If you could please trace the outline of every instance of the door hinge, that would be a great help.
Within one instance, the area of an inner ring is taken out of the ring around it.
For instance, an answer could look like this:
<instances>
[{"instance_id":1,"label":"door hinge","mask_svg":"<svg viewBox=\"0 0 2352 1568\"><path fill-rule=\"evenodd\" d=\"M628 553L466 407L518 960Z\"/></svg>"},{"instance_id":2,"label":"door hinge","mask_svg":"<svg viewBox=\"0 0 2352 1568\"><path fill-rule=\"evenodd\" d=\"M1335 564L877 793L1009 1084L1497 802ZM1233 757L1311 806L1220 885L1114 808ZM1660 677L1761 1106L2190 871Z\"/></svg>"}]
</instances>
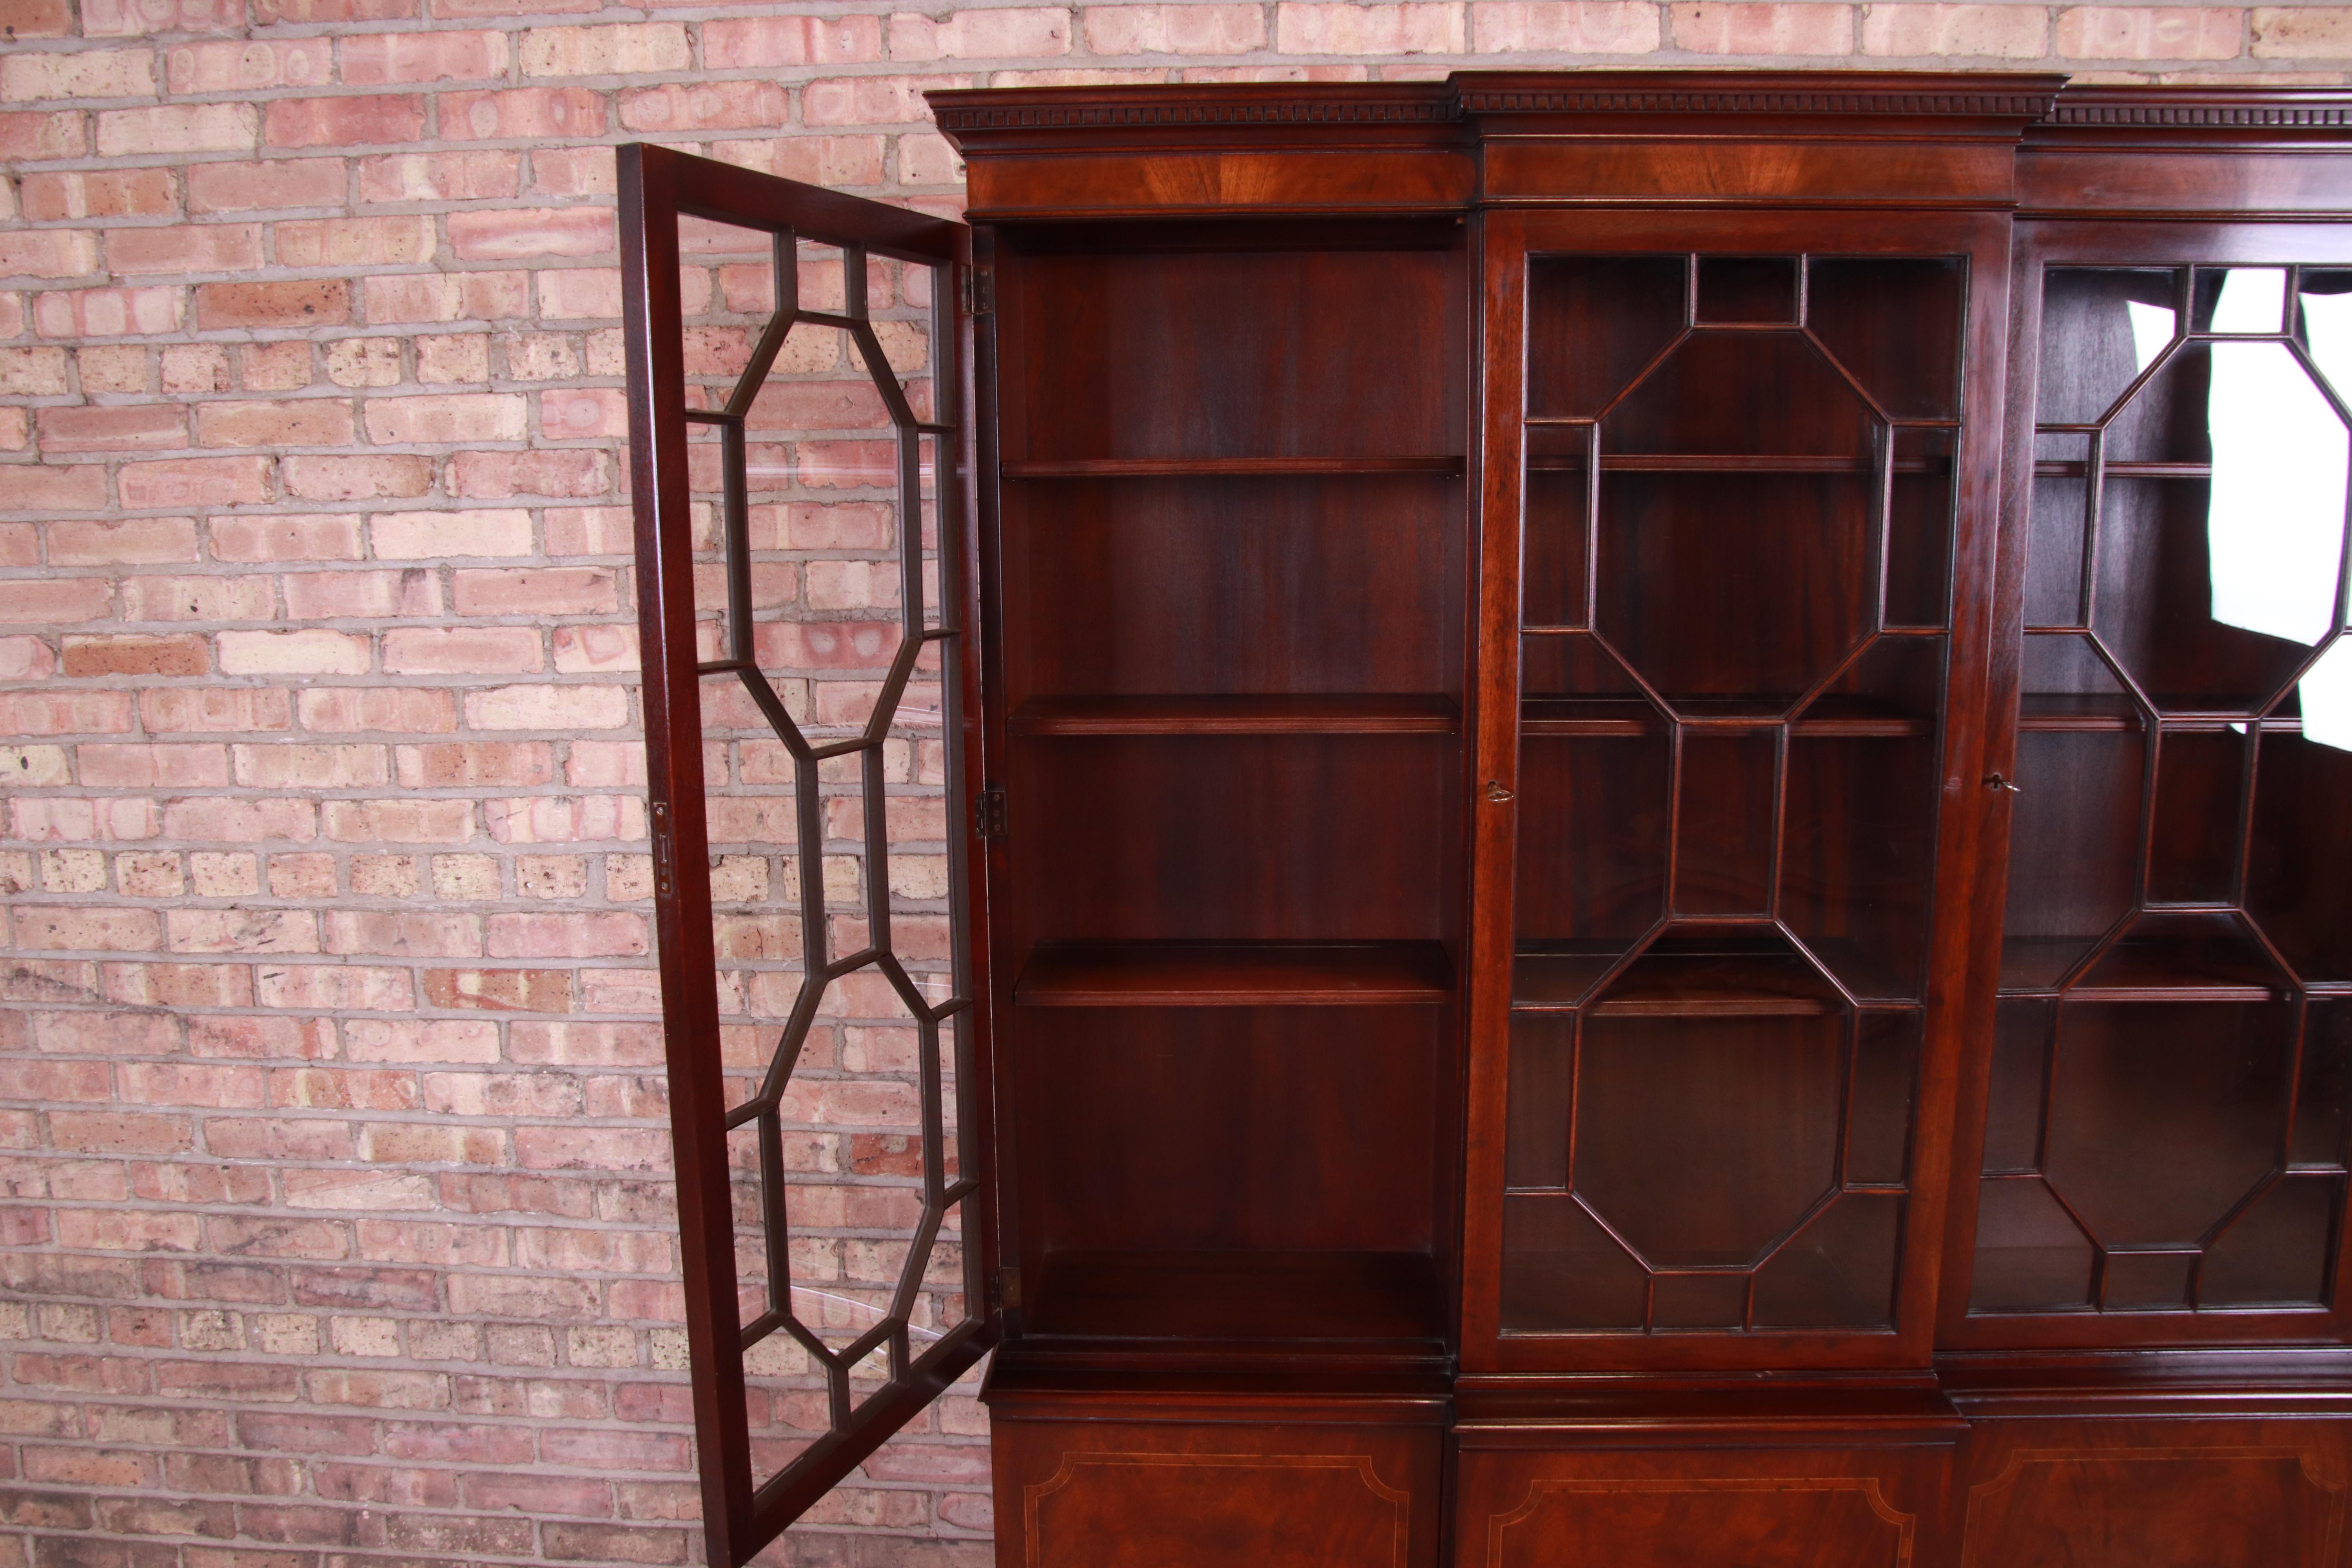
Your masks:
<instances>
[{"instance_id":1,"label":"door hinge","mask_svg":"<svg viewBox=\"0 0 2352 1568\"><path fill-rule=\"evenodd\" d=\"M982 838L1001 838L1009 835L1009 810L1004 791L1000 788L982 791L974 799L974 826L977 835Z\"/></svg>"},{"instance_id":2,"label":"door hinge","mask_svg":"<svg viewBox=\"0 0 2352 1568\"><path fill-rule=\"evenodd\" d=\"M975 317L992 314L993 308L993 267L989 265L971 265L963 268L961 273L964 313Z\"/></svg>"},{"instance_id":3,"label":"door hinge","mask_svg":"<svg viewBox=\"0 0 2352 1568\"><path fill-rule=\"evenodd\" d=\"M673 892L675 884L674 845L667 802L655 801L650 805L650 847L656 895L667 899Z\"/></svg>"},{"instance_id":4,"label":"door hinge","mask_svg":"<svg viewBox=\"0 0 2352 1568\"><path fill-rule=\"evenodd\" d=\"M992 1304L998 1308L1017 1310L1022 1307L1019 1268L1015 1266L1002 1268L997 1279L992 1282L992 1294L995 1299Z\"/></svg>"}]
</instances>

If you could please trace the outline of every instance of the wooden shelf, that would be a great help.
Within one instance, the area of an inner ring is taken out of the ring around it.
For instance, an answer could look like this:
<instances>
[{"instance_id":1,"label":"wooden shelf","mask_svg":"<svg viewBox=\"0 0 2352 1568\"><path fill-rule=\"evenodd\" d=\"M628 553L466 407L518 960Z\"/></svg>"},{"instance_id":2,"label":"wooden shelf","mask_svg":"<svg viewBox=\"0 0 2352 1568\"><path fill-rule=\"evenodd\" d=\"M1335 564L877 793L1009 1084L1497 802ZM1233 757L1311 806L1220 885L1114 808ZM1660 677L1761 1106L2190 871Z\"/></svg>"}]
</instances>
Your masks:
<instances>
[{"instance_id":1,"label":"wooden shelf","mask_svg":"<svg viewBox=\"0 0 2352 1568\"><path fill-rule=\"evenodd\" d=\"M2047 732L2138 732L2145 725L2141 710L2131 699L2118 695L2026 693L2021 698L2020 731ZM2242 712L2197 709L2198 699L2169 699L2158 695L2159 725L2168 731L2193 731L2240 729L2258 721L2266 733L2300 734L2303 725L2298 715L2270 716L2254 721Z\"/></svg>"},{"instance_id":2,"label":"wooden shelf","mask_svg":"<svg viewBox=\"0 0 2352 1568\"><path fill-rule=\"evenodd\" d=\"M2105 477L2112 479L2210 479L2212 470L2210 463L2151 461L2131 462L2110 461L2102 466ZM2084 460L2036 460L2034 478L2086 478L2089 465Z\"/></svg>"},{"instance_id":3,"label":"wooden shelf","mask_svg":"<svg viewBox=\"0 0 2352 1568\"><path fill-rule=\"evenodd\" d=\"M1453 734L1460 729L1459 709L1446 697L1417 694L1243 694L1235 695L1175 695L1032 698L1014 710L1008 723L1013 735L1030 736L1265 735L1286 734Z\"/></svg>"},{"instance_id":4,"label":"wooden shelf","mask_svg":"<svg viewBox=\"0 0 2352 1568\"><path fill-rule=\"evenodd\" d=\"M1646 699L1636 697L1528 697L1521 701L1520 734L1528 737L1549 736L1591 738L1608 737L1633 737L1663 733L1666 720Z\"/></svg>"},{"instance_id":5,"label":"wooden shelf","mask_svg":"<svg viewBox=\"0 0 2352 1568\"><path fill-rule=\"evenodd\" d=\"M1216 477L1241 478L1404 475L1457 476L1465 470L1465 460L1460 455L1394 458L1365 457L1160 458L1003 460L999 472L1007 479L1022 479Z\"/></svg>"},{"instance_id":6,"label":"wooden shelf","mask_svg":"<svg viewBox=\"0 0 2352 1568\"><path fill-rule=\"evenodd\" d=\"M1830 455L1667 454L1602 453L1600 468L1605 473L1804 475L1868 475L1875 470L1873 458ZM1587 466L1583 456L1571 454L1532 456L1527 464L1531 472L1580 471ZM1893 465L1896 473L1940 473L1948 469L1948 459L1905 459Z\"/></svg>"},{"instance_id":7,"label":"wooden shelf","mask_svg":"<svg viewBox=\"0 0 2352 1568\"><path fill-rule=\"evenodd\" d=\"M2106 695L2027 693L2021 699L2020 729L2025 731L2059 732L2097 732L2138 731L2143 718L2137 706L2126 697Z\"/></svg>"},{"instance_id":8,"label":"wooden shelf","mask_svg":"<svg viewBox=\"0 0 2352 1568\"><path fill-rule=\"evenodd\" d=\"M1666 721L1647 700L1637 697L1530 697L1522 700L1520 733L1524 736L1627 737L1663 732ZM1894 738L1932 734L1934 721L1867 698L1831 695L1818 699L1789 728L1796 738ZM1787 702L1667 696L1685 724L1762 729L1777 724Z\"/></svg>"},{"instance_id":9,"label":"wooden shelf","mask_svg":"<svg viewBox=\"0 0 2352 1568\"><path fill-rule=\"evenodd\" d=\"M1556 1011L1573 1007L1631 942L1568 942L1531 943L1515 952L1511 997L1513 1010Z\"/></svg>"},{"instance_id":10,"label":"wooden shelf","mask_svg":"<svg viewBox=\"0 0 2352 1568\"><path fill-rule=\"evenodd\" d=\"M1024 1307L1025 1334L1080 1338L1240 1342L1340 1342L1360 1350L1365 1342L1442 1342L1444 1321L1433 1259L1425 1254L1363 1251L1219 1250L1215 1251L1071 1251L1048 1254Z\"/></svg>"},{"instance_id":11,"label":"wooden shelf","mask_svg":"<svg viewBox=\"0 0 2352 1568\"><path fill-rule=\"evenodd\" d=\"M1448 1002L1454 993L1454 973L1442 943L1412 941L1322 943L1268 941L1231 942L1152 942L1037 944L1015 986L1014 1000L1025 1005L1076 1007L1171 1006L1414 1005Z\"/></svg>"},{"instance_id":12,"label":"wooden shelf","mask_svg":"<svg viewBox=\"0 0 2352 1568\"><path fill-rule=\"evenodd\" d=\"M1832 1012L1840 1005L1833 988L1813 970L1793 957L1738 953L1652 953L1643 955L1590 1010L1594 1016L1683 1018L1717 1016L1817 1016Z\"/></svg>"},{"instance_id":13,"label":"wooden shelf","mask_svg":"<svg viewBox=\"0 0 2352 1568\"><path fill-rule=\"evenodd\" d=\"M2194 935L2169 935L2148 938L2126 938L2109 949L2076 984L2063 993L2069 1001L2110 1003L2263 1002L2280 996L2286 983L2258 955L2237 941L2217 941ZM2063 977L2091 948L2095 938L2014 937L2004 940L1999 993L2005 997L2057 996Z\"/></svg>"}]
</instances>

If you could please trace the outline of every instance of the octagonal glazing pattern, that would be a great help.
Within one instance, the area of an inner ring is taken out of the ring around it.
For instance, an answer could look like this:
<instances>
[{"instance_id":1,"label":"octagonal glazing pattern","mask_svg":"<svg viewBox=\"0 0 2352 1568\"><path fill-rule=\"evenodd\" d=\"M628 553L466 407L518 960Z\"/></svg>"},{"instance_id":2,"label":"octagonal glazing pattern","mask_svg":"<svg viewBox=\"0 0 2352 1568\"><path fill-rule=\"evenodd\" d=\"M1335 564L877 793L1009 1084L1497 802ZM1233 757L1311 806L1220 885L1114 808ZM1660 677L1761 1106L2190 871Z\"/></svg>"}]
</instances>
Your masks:
<instances>
[{"instance_id":1,"label":"octagonal glazing pattern","mask_svg":"<svg viewBox=\"0 0 2352 1568\"><path fill-rule=\"evenodd\" d=\"M1529 259L1514 1012L1508 1080L1501 1312L1505 1334L1725 1332L1885 1328L1895 1321L1934 886L1965 268L1956 258L1544 256Z\"/></svg>"},{"instance_id":2,"label":"octagonal glazing pattern","mask_svg":"<svg viewBox=\"0 0 2352 1568\"><path fill-rule=\"evenodd\" d=\"M965 991L950 918L952 847L941 647L956 635L941 606L942 446L952 458L952 430L933 417L934 324L928 268L714 222L682 221L689 458L697 510L704 773L739 1294L754 1485L849 1425L856 1414L972 1312L961 1249L962 1207L974 1184L959 1164Z\"/></svg>"},{"instance_id":3,"label":"octagonal glazing pattern","mask_svg":"<svg viewBox=\"0 0 2352 1568\"><path fill-rule=\"evenodd\" d=\"M2352 274L2294 267L2183 267L2050 269L2045 279L2010 877L1970 1307L1977 1314L2313 1310L2332 1302L2346 1181L2337 1109L2352 862L2352 689L2337 694L2346 608L2347 373L2352 373Z\"/></svg>"}]
</instances>

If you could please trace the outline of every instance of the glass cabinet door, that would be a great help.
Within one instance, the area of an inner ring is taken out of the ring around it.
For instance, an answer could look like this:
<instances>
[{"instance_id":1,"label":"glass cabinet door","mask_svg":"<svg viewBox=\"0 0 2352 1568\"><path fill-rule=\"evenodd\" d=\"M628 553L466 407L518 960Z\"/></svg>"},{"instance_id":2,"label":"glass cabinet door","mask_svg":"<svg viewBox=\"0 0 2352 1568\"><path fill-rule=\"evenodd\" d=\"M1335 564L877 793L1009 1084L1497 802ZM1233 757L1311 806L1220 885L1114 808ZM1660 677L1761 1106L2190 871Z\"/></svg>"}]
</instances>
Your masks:
<instances>
[{"instance_id":1,"label":"glass cabinet door","mask_svg":"<svg viewBox=\"0 0 2352 1568\"><path fill-rule=\"evenodd\" d=\"M2352 1040L2352 647L2345 645L2347 411L2352 411L2352 270L2320 263L2343 244L2271 237L2259 265L2196 265L2200 243L2133 236L2126 245L2179 247L2142 262L2071 264L2061 254L2116 255L2080 227L2045 238L2046 267L2021 274L2039 316L2029 503L2012 525L2024 532L2013 810L1998 1007L1967 1309L1970 1342L2135 1342L2331 1335L2346 1178L2345 1074Z\"/></svg>"},{"instance_id":2,"label":"glass cabinet door","mask_svg":"<svg viewBox=\"0 0 2352 1568\"><path fill-rule=\"evenodd\" d=\"M1939 878L1938 842L1969 260L1962 255L1855 254L1822 252L1536 254L1526 260L1515 888L1496 1328L1504 1342L1561 1336L1774 1337L1889 1335L1897 1317Z\"/></svg>"}]
</instances>

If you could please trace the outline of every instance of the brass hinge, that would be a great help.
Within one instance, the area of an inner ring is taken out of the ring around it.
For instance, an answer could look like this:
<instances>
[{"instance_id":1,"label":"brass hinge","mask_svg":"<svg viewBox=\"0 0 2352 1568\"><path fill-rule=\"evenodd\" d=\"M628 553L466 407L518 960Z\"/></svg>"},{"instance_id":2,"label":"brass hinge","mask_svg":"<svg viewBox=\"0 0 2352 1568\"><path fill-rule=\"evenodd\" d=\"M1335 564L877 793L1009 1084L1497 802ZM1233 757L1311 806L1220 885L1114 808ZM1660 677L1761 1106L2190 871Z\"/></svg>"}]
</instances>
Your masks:
<instances>
[{"instance_id":1,"label":"brass hinge","mask_svg":"<svg viewBox=\"0 0 2352 1568\"><path fill-rule=\"evenodd\" d=\"M1020 1271L1016 1265L1002 1268L998 1278L993 1283L992 1294L996 1297L995 1305L1001 1308L1017 1310L1021 1308Z\"/></svg>"},{"instance_id":2,"label":"brass hinge","mask_svg":"<svg viewBox=\"0 0 2352 1568\"><path fill-rule=\"evenodd\" d=\"M666 802L655 801L650 805L650 846L656 895L666 899L673 892L675 880L674 845L668 805Z\"/></svg>"},{"instance_id":3,"label":"brass hinge","mask_svg":"<svg viewBox=\"0 0 2352 1568\"><path fill-rule=\"evenodd\" d=\"M1006 837L1009 833L1009 809L1004 790L1000 788L982 791L974 800L974 826L976 832L982 839Z\"/></svg>"},{"instance_id":4,"label":"brass hinge","mask_svg":"<svg viewBox=\"0 0 2352 1568\"><path fill-rule=\"evenodd\" d=\"M963 268L961 274L964 313L975 317L992 314L993 308L993 267L986 265L972 265Z\"/></svg>"}]
</instances>

